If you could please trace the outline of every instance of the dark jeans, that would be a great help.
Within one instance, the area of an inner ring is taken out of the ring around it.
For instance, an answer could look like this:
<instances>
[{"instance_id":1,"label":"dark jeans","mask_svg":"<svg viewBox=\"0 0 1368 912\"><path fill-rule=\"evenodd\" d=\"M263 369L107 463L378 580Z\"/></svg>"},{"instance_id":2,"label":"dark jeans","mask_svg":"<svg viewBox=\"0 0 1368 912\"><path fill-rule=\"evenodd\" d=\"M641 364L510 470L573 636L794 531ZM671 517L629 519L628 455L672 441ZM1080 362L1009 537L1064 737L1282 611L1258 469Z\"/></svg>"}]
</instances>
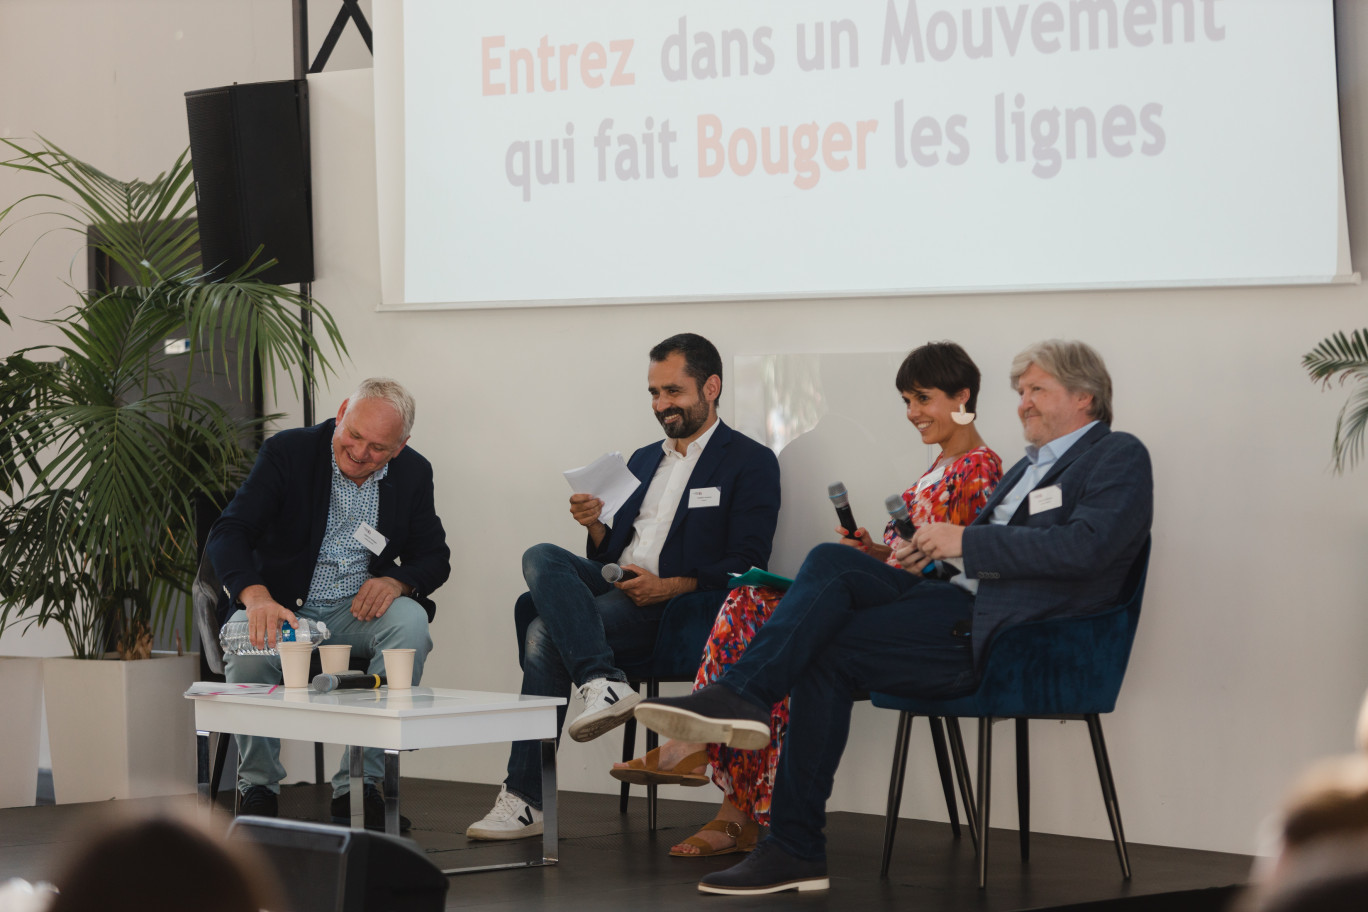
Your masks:
<instances>
[{"instance_id":1,"label":"dark jeans","mask_svg":"<svg viewBox=\"0 0 1368 912\"><path fill-rule=\"evenodd\" d=\"M627 678L617 665L646 661L653 651L665 603L640 607L601 577L602 564L583 558L553 544L539 544L527 550L523 557L523 574L530 591L518 600L515 611L520 663L523 670L522 695L569 696L572 687L600 677L623 682ZM535 807L541 807L541 767L539 742L525 741L512 744L505 783L508 789ZM558 710L558 736L565 717L565 707Z\"/></svg>"},{"instance_id":2,"label":"dark jeans","mask_svg":"<svg viewBox=\"0 0 1368 912\"><path fill-rule=\"evenodd\" d=\"M771 837L789 854L812 860L825 858L825 808L848 736L854 693L872 691L931 698L957 696L972 692L976 683L970 639L951 632L958 622L971 620L973 599L964 589L899 570L841 544L821 544L808 554L792 586L736 664L718 682L758 706L767 709L787 694L791 694L789 730L777 771L771 807Z\"/></svg>"}]
</instances>

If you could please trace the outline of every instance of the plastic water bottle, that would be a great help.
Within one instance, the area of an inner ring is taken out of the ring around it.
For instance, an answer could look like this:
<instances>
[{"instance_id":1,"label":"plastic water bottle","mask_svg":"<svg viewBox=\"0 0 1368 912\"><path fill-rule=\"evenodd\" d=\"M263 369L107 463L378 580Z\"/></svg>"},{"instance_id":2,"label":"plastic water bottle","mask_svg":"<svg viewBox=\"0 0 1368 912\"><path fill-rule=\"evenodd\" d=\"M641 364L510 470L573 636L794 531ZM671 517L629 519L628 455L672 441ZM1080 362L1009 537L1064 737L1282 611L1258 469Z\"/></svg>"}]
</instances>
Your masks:
<instances>
[{"instance_id":1,"label":"plastic water bottle","mask_svg":"<svg viewBox=\"0 0 1368 912\"><path fill-rule=\"evenodd\" d=\"M226 623L220 631L220 643L223 654L248 655L278 655L276 648L257 648L251 643L248 622L244 621ZM330 637L330 632L325 623L307 618L300 618L298 630L285 623L280 630L279 641L317 644Z\"/></svg>"}]
</instances>

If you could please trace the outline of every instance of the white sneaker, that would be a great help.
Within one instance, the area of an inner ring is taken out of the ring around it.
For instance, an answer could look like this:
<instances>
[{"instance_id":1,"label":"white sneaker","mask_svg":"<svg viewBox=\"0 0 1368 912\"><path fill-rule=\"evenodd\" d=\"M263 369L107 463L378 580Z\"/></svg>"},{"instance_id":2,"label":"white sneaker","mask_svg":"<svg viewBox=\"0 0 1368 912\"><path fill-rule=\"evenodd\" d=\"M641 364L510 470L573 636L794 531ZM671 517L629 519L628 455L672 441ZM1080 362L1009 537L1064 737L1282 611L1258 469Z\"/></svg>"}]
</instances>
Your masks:
<instances>
[{"instance_id":1,"label":"white sneaker","mask_svg":"<svg viewBox=\"0 0 1368 912\"><path fill-rule=\"evenodd\" d=\"M631 716L633 707L642 700L639 693L625 682L613 681L603 678L598 678L581 685L579 691L585 705L584 711L567 729L569 735L574 741L583 742L592 740L626 722Z\"/></svg>"},{"instance_id":2,"label":"white sneaker","mask_svg":"<svg viewBox=\"0 0 1368 912\"><path fill-rule=\"evenodd\" d=\"M543 834L543 812L534 808L503 787L493 808L485 817L467 828L466 835L469 839L490 840L513 840Z\"/></svg>"}]
</instances>

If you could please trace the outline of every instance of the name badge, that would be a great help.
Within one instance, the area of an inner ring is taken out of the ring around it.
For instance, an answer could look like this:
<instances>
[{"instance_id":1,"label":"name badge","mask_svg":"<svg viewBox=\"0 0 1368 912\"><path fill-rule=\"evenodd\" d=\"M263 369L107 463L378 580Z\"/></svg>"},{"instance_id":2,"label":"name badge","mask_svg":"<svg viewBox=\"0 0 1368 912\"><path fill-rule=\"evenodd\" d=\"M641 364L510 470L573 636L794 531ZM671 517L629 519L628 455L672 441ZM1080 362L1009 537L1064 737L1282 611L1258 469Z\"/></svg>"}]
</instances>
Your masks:
<instances>
[{"instance_id":1,"label":"name badge","mask_svg":"<svg viewBox=\"0 0 1368 912\"><path fill-rule=\"evenodd\" d=\"M944 476L946 470L946 466L941 466L934 471L922 477L919 481L916 488L917 492L919 493L926 488L939 482Z\"/></svg>"},{"instance_id":2,"label":"name badge","mask_svg":"<svg viewBox=\"0 0 1368 912\"><path fill-rule=\"evenodd\" d=\"M716 507L720 505L721 497L720 487L690 489L689 494L688 509L711 507Z\"/></svg>"},{"instance_id":3,"label":"name badge","mask_svg":"<svg viewBox=\"0 0 1368 912\"><path fill-rule=\"evenodd\" d=\"M377 556L382 552L387 543L388 539L367 523L361 522L353 534L353 538Z\"/></svg>"},{"instance_id":4,"label":"name badge","mask_svg":"<svg viewBox=\"0 0 1368 912\"><path fill-rule=\"evenodd\" d=\"M1033 515L1061 507L1063 504L1062 491L1058 484L1029 492L1029 513Z\"/></svg>"}]
</instances>

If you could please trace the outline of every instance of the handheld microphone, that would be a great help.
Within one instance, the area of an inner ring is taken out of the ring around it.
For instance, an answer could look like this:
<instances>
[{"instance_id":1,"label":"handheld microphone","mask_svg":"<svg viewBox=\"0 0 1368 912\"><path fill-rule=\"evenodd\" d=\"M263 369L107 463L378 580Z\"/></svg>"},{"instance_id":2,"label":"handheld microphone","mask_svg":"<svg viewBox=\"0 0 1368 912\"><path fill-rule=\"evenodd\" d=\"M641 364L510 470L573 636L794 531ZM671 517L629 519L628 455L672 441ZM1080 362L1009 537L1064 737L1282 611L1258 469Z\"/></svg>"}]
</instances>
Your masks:
<instances>
[{"instance_id":1,"label":"handheld microphone","mask_svg":"<svg viewBox=\"0 0 1368 912\"><path fill-rule=\"evenodd\" d=\"M849 538L854 539L857 528L849 504L848 492L844 484L839 481L828 485L828 495L834 506L841 526L846 529Z\"/></svg>"},{"instance_id":2,"label":"handheld microphone","mask_svg":"<svg viewBox=\"0 0 1368 912\"><path fill-rule=\"evenodd\" d=\"M610 563L603 566L601 572L603 579L610 583L624 582L636 578L638 575L635 571L625 570L616 563Z\"/></svg>"},{"instance_id":3,"label":"handheld microphone","mask_svg":"<svg viewBox=\"0 0 1368 912\"><path fill-rule=\"evenodd\" d=\"M905 502L900 494L892 494L885 499L885 505L892 518L898 536L905 541L910 541L914 533L915 529L910 520L910 516Z\"/></svg>"},{"instance_id":4,"label":"handheld microphone","mask_svg":"<svg viewBox=\"0 0 1368 912\"><path fill-rule=\"evenodd\" d=\"M905 502L901 496L895 494L886 498L885 504L893 520L896 532L900 538L909 542L915 532ZM929 578L947 581L960 572L959 568L951 564L946 559L929 562L923 569L923 574Z\"/></svg>"},{"instance_id":5,"label":"handheld microphone","mask_svg":"<svg viewBox=\"0 0 1368 912\"><path fill-rule=\"evenodd\" d=\"M319 674L313 678L312 685L316 692L323 693L345 689L377 689L387 683L385 676L369 674Z\"/></svg>"}]
</instances>

